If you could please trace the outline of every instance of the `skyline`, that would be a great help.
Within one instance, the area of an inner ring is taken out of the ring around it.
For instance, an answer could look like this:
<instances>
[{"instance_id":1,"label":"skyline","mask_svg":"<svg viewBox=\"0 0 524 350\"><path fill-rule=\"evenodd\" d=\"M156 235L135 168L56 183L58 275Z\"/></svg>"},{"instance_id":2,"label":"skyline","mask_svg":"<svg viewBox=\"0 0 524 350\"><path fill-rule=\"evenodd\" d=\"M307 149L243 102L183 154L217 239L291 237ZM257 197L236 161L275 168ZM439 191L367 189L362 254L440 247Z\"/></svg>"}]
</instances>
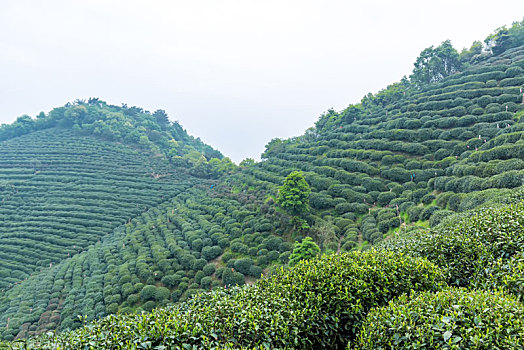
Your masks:
<instances>
[{"instance_id":1,"label":"skyline","mask_svg":"<svg viewBox=\"0 0 524 350\"><path fill-rule=\"evenodd\" d=\"M491 8L474 1L444 1L436 5L428 2L406 1L401 4L379 1L351 5L343 1L269 1L262 3L251 1L203 1L192 3L157 1L147 4L136 1L51 1L44 3L27 1L0 2L0 102L3 107L0 123L10 123L23 114L34 117L41 111L48 112L53 108L75 100L97 97L111 104L137 106L152 111L163 108L172 121L178 121L191 135L198 137L238 163L245 158L259 159L265 145L274 137L286 138L301 135L329 108L340 110L359 101L368 92L374 93L410 74L414 61L423 49L450 39L457 50L470 46L474 40L482 40L499 27L522 19L524 4L518 1L507 1L505 7Z\"/></svg>"}]
</instances>

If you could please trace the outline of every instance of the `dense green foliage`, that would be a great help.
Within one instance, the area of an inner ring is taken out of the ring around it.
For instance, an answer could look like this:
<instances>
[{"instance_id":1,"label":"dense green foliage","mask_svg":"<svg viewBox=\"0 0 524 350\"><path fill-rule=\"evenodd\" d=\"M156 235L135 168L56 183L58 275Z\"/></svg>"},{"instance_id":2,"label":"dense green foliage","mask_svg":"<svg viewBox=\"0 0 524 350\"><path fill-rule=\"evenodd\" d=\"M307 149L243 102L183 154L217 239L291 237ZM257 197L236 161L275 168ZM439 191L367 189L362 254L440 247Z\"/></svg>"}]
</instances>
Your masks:
<instances>
[{"instance_id":1,"label":"dense green foliage","mask_svg":"<svg viewBox=\"0 0 524 350\"><path fill-rule=\"evenodd\" d=\"M238 289L218 290L197 296L189 301L148 314L110 316L71 333L55 336L45 336L29 343L21 342L20 346L47 348L51 349L57 346L70 349L82 349L87 346L110 349L124 349L141 346L152 349L162 344L169 348L257 347L274 348L330 349L343 346L347 339L354 337L355 331L371 307L384 305L390 300L404 293L427 290L438 291L444 286L442 273L437 267L423 259L413 258L388 252L356 252L299 263L294 269L280 269L254 286Z\"/></svg>"},{"instance_id":2,"label":"dense green foliage","mask_svg":"<svg viewBox=\"0 0 524 350\"><path fill-rule=\"evenodd\" d=\"M435 48L432 46L422 51L419 57L417 58L411 79L414 84L421 86L438 81L459 71L461 65L458 52L454 49L449 40L447 40L439 46Z\"/></svg>"},{"instance_id":3,"label":"dense green foliage","mask_svg":"<svg viewBox=\"0 0 524 350\"><path fill-rule=\"evenodd\" d=\"M286 140L274 139L266 146L262 162L247 167L238 175L234 175L228 180L233 189L255 194L262 192L276 197L279 187L290 172L300 170L311 188L309 199L311 210L304 218L310 228L321 222L332 224L342 250L356 249L366 243L374 244L407 225L436 225L452 212L461 212L477 207L493 195L490 191L517 188L523 184L524 170L524 107L520 91L524 84L524 47L520 46L495 55L485 55L475 63L462 59L463 70L442 78L438 82L419 84L405 79L375 94L365 95L360 104L352 105L340 112L331 110L320 117L314 128L308 129L303 136ZM318 245L322 245L322 238L312 235Z\"/></svg>"},{"instance_id":4,"label":"dense green foliage","mask_svg":"<svg viewBox=\"0 0 524 350\"><path fill-rule=\"evenodd\" d=\"M382 315L393 315L422 327L448 316L449 305L459 300L473 313L457 316L457 332L427 332L432 341L474 341L457 333L492 334L500 326L520 335L521 324L493 311L488 323L476 323L474 315L483 305L520 314L523 290L524 254L524 103L521 90L524 86L524 56L523 23L515 22L511 28L499 28L493 35L458 54L448 41L422 51L412 75L338 112L330 109L300 138L270 140L259 164L248 158L237 166L217 151L188 135L177 122L171 124L164 111L148 112L137 107L111 106L95 98L66 105L32 119L26 115L0 129L0 339L15 340L32 337L28 347L126 348L201 347L236 348L342 348L357 339L363 321L379 325ZM411 310L427 310L427 315L416 320ZM466 288L438 293L446 284ZM487 293L500 288L514 297ZM374 244L380 251L343 253L368 249ZM330 256L299 262L320 253ZM262 274L270 276L255 284ZM24 348L24 343L7 343ZM367 337L368 325L360 339Z\"/></svg>"},{"instance_id":5,"label":"dense green foliage","mask_svg":"<svg viewBox=\"0 0 524 350\"><path fill-rule=\"evenodd\" d=\"M367 316L362 326L362 330L353 349L473 349L524 349L524 306L515 300L501 294L482 291L469 292L463 289L448 289L436 293L428 292L422 293L413 298L404 295L392 302L386 307L372 310Z\"/></svg>"},{"instance_id":6,"label":"dense green foliage","mask_svg":"<svg viewBox=\"0 0 524 350\"><path fill-rule=\"evenodd\" d=\"M309 260L319 256L320 252L320 249L310 237L306 237L300 242L295 242L294 248L289 258L289 263L288 261L289 266L295 266L299 261L304 260Z\"/></svg>"},{"instance_id":7,"label":"dense green foliage","mask_svg":"<svg viewBox=\"0 0 524 350\"><path fill-rule=\"evenodd\" d=\"M297 216L301 215L308 211L309 207L309 197L311 190L309 185L301 172L296 171L289 174L284 181L284 184L279 189L277 201L286 211L292 215Z\"/></svg>"},{"instance_id":8,"label":"dense green foliage","mask_svg":"<svg viewBox=\"0 0 524 350\"><path fill-rule=\"evenodd\" d=\"M199 292L220 286L244 283L251 278L259 278L265 268L280 261L280 256L290 252L292 246L270 232L275 229L269 219L255 211L256 205L237 201L238 195L231 198L218 197L213 189L192 188L180 193L171 200L149 210L119 228L86 251L51 267L19 284L0 295L0 325L4 339L38 334L49 329L73 329L81 325L78 315L89 321L117 312L149 311L155 307L185 299Z\"/></svg>"},{"instance_id":9,"label":"dense green foliage","mask_svg":"<svg viewBox=\"0 0 524 350\"><path fill-rule=\"evenodd\" d=\"M293 270L280 270L268 279L261 280L258 284L259 288L270 290L291 301L296 308L303 309L307 319L302 322L302 336L303 347L315 349L324 348L330 349L341 347L349 339L353 338L365 314L373 307L381 305L401 294L424 290L438 290L444 285L442 271L423 259L414 260L405 256L388 252L371 252L361 253L349 253L305 261L296 265Z\"/></svg>"},{"instance_id":10,"label":"dense green foliage","mask_svg":"<svg viewBox=\"0 0 524 350\"><path fill-rule=\"evenodd\" d=\"M487 46L494 54L498 54L502 53L507 50L517 47L523 44L524 40L524 18L521 22L517 21L513 23L511 27L504 26L498 29L492 34L487 37L484 42Z\"/></svg>"},{"instance_id":11,"label":"dense green foliage","mask_svg":"<svg viewBox=\"0 0 524 350\"><path fill-rule=\"evenodd\" d=\"M466 216L451 220L429 232L424 231L410 232L385 242L382 246L388 249L404 252L413 256L425 257L447 270L448 284L465 287L471 285L479 287L506 287L507 283L500 280L504 275L511 279L520 278L518 274L514 275L512 269L518 268L520 260L524 253L524 191L520 189L518 197L522 201L518 204L494 208L487 208L469 212ZM510 290L522 296L522 291L514 286ZM509 267L510 271L503 271Z\"/></svg>"},{"instance_id":12,"label":"dense green foliage","mask_svg":"<svg viewBox=\"0 0 524 350\"><path fill-rule=\"evenodd\" d=\"M39 130L43 130L56 127L72 129L90 135L98 136L107 140L124 142L134 146L138 145L143 149L150 150L154 153L161 153L173 157L187 155L195 151L201 153L207 158L222 158L221 154L201 141L190 136L177 122L171 123L165 111L159 109L153 113L146 111L139 107L129 107L125 105L121 107L110 105L96 98L91 98L87 101L79 100L54 109L47 114L41 112L34 120L26 115L18 118L14 123L0 126L0 140L7 140Z\"/></svg>"},{"instance_id":13,"label":"dense green foliage","mask_svg":"<svg viewBox=\"0 0 524 350\"><path fill-rule=\"evenodd\" d=\"M33 273L84 250L117 227L151 207L187 188L190 183L163 159L154 158L129 147L96 139L89 136L81 136L76 132L60 129L46 129L0 143L0 199L0 290L29 277Z\"/></svg>"}]
</instances>

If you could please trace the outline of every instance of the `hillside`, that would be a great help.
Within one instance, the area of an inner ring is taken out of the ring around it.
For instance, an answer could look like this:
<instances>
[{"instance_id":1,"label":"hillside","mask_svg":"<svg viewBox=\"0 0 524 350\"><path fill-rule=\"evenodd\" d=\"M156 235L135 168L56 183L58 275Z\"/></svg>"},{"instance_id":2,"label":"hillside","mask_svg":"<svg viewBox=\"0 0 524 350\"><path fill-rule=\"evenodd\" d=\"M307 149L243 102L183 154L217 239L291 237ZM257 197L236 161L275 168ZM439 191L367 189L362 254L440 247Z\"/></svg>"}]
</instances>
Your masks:
<instances>
[{"instance_id":1,"label":"hillside","mask_svg":"<svg viewBox=\"0 0 524 350\"><path fill-rule=\"evenodd\" d=\"M429 231L406 234L374 250L333 255L302 262L291 268L279 270L255 285L239 288L219 289L199 295L190 300L148 313L109 316L70 333L47 334L27 342L12 343L13 348L37 348L52 349L58 347L81 349L90 346L115 349L195 348L248 349L282 348L320 349L371 349L392 347L411 349L417 348L430 349L451 347L473 349L521 349L524 345L524 307L521 302L524 242L523 220L524 216L524 188L505 200L514 204L468 212L465 216L457 215L449 222ZM456 276L462 277L457 284Z\"/></svg>"},{"instance_id":2,"label":"hillside","mask_svg":"<svg viewBox=\"0 0 524 350\"><path fill-rule=\"evenodd\" d=\"M299 138L270 140L259 163L248 159L236 166L225 156L189 135L178 123L170 123L164 111L148 112L137 107L111 106L97 99L72 103L33 118L26 116L0 128L0 246L0 333L2 340L19 340L57 330L64 335L45 335L29 342L32 347L61 345L119 347L153 348L170 339L180 347L218 347L343 348L349 343L370 347L393 334L373 335L372 329L382 329L384 316L412 308L423 308L434 297L443 303L468 299L471 292L497 309L507 307L518 316L524 312L519 300L522 292L522 209L524 174L524 22L511 31L500 29L480 44L458 54L448 41L422 51L412 75L340 111L329 110ZM282 205L285 178L296 169L303 173L308 203L298 211ZM309 235L326 257L287 268L295 245ZM524 336L522 325L517 322L512 337ZM445 341L463 341L445 332ZM480 306L466 303L476 316ZM492 322L496 325L502 312L496 311ZM255 284L262 273L270 276ZM502 287L503 294L490 293ZM240 289L228 287L248 284Z\"/></svg>"},{"instance_id":3,"label":"hillside","mask_svg":"<svg viewBox=\"0 0 524 350\"><path fill-rule=\"evenodd\" d=\"M244 175L232 182L232 186L245 189L265 190L276 196L278 187L292 170L302 170L313 191L310 197L310 204L313 210L307 220L311 224L320 222L332 228L346 250L351 250L362 240L371 243L379 242L395 229L411 223L435 225L451 211L462 211L476 207L493 195L495 189L514 188L523 185L524 171L524 100L521 92L524 85L524 47L520 46L484 60L448 77L419 89L405 82L394 84L376 94L365 96L360 104L352 105L340 112L328 111L303 136L286 140L274 139L267 146L262 156L266 160L247 169L248 178Z\"/></svg>"},{"instance_id":4,"label":"hillside","mask_svg":"<svg viewBox=\"0 0 524 350\"><path fill-rule=\"evenodd\" d=\"M87 322L115 312L149 311L153 308L171 301L184 300L195 293L214 287L223 285L220 279L229 284L244 284L245 276L259 277L265 267L274 260L278 260L281 251L288 251L292 245L285 245L281 238L272 238L269 230L273 228L268 220L243 222L256 214L237 201L210 197L208 188L189 188L172 199L143 213L117 229L84 252L53 266L10 289L0 299L1 321L11 328L3 334L23 337L58 327L62 329L76 328L83 323L76 315L82 314ZM234 258L242 248L248 250L244 254L251 258L236 263ZM231 246L229 252L223 255L224 249ZM247 234L255 228L261 232ZM232 267L242 272L231 273ZM242 243L239 239L243 232Z\"/></svg>"},{"instance_id":5,"label":"hillside","mask_svg":"<svg viewBox=\"0 0 524 350\"><path fill-rule=\"evenodd\" d=\"M218 152L190 137L175 123L169 127L150 120L148 128L137 127L143 134L138 144L129 141L125 135L126 125L131 123L146 124L151 115L143 111L138 115L126 116L128 108L109 106L97 100L88 103L80 102L53 110L48 115L35 119L38 125L22 132L17 126L25 121L25 116L0 130L6 139L0 143L2 168L0 172L2 186L0 276L0 325L4 339L32 336L53 329L73 329L83 324L76 315L81 314L89 321L116 312L148 311L171 301L184 300L197 292L223 285L251 283L272 263L280 263L280 256L291 249L292 245L271 234L275 227L269 217L257 209L260 205L255 198L241 194L232 194L214 178L235 170L234 164ZM47 119L59 114L65 116L82 106L88 110L84 118L68 126L59 120L51 124ZM109 116L120 114L110 131L100 134L90 124L102 125L103 119L89 123L90 118L102 118L105 112ZM9 130L19 130L14 134L5 137ZM157 142L145 142L143 137L153 139Z\"/></svg>"},{"instance_id":6,"label":"hillside","mask_svg":"<svg viewBox=\"0 0 524 350\"><path fill-rule=\"evenodd\" d=\"M26 278L34 272L84 250L117 227L167 198L187 188L189 182L165 160L152 157L128 146L100 140L90 136L83 136L70 130L52 128L28 134L0 143L0 181L1 191L0 226L1 247L0 260L0 289Z\"/></svg>"}]
</instances>

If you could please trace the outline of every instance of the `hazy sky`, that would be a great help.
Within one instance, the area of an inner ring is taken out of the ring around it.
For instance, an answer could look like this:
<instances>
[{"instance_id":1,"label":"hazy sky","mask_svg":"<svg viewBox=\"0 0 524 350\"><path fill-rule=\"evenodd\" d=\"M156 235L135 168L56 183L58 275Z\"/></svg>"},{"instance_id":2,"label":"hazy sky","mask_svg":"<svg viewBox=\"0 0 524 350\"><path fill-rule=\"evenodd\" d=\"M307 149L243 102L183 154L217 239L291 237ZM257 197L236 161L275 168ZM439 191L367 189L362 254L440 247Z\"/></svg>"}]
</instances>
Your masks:
<instances>
[{"instance_id":1,"label":"hazy sky","mask_svg":"<svg viewBox=\"0 0 524 350\"><path fill-rule=\"evenodd\" d=\"M112 104L144 107L148 110L165 109L172 120L177 120L193 135L212 145L237 162L247 157L258 159L270 138L298 136L313 124L320 114L332 107L339 110L359 101L367 92L375 92L411 73L413 61L423 49L449 39L459 51L476 40L482 40L496 28L524 18L524 1L475 1L463 0L406 1L258 0L170 1L52 0L40 1L0 0L0 122L8 124L24 113L32 116L77 99L97 97Z\"/></svg>"}]
</instances>

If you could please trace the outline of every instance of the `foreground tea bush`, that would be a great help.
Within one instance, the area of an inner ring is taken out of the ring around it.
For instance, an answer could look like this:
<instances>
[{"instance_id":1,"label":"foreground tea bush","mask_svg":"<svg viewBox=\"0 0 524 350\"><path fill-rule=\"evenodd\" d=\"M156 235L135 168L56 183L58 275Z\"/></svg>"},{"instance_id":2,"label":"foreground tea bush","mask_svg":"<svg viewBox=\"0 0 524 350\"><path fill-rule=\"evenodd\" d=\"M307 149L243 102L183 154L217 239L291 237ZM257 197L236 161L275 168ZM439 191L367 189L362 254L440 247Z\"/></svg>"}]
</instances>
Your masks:
<instances>
[{"instance_id":1,"label":"foreground tea bush","mask_svg":"<svg viewBox=\"0 0 524 350\"><path fill-rule=\"evenodd\" d=\"M523 254L519 254L509 259L499 259L491 264L490 266L480 271L472 283L473 288L491 290L503 289L511 293L515 296L522 302L524 299L524 258Z\"/></svg>"},{"instance_id":2,"label":"foreground tea bush","mask_svg":"<svg viewBox=\"0 0 524 350\"><path fill-rule=\"evenodd\" d=\"M470 291L452 288L435 293L425 292L412 299L408 296L403 296L392 302L386 307L371 310L362 326L362 331L353 345L353 349L524 349L524 306L512 298L496 292L492 293L484 291Z\"/></svg>"},{"instance_id":3,"label":"foreground tea bush","mask_svg":"<svg viewBox=\"0 0 524 350\"><path fill-rule=\"evenodd\" d=\"M371 308L381 305L398 296L412 291L433 290L440 290L444 284L444 275L439 268L425 260L385 251L371 251L362 253L357 252L336 256L330 256L298 264L293 270L281 270L268 279L260 281L257 287L261 289L289 300L294 309L301 310L305 319L295 326L299 329L300 340L302 347L313 348L342 348L348 339L354 338L362 320Z\"/></svg>"},{"instance_id":4,"label":"foreground tea bush","mask_svg":"<svg viewBox=\"0 0 524 350\"><path fill-rule=\"evenodd\" d=\"M56 335L47 335L25 342L8 344L10 348L53 349L59 348L76 349L119 349L140 348L144 349L257 348L341 348L358 333L361 322L371 308L384 305L394 298L412 291L438 291L445 285L442 270L426 260L386 251L369 251L364 253L356 252L322 258L300 263L288 270L283 269L253 286L229 289L221 289L198 295L189 301L141 315L113 315L87 325L73 332Z\"/></svg>"},{"instance_id":5,"label":"foreground tea bush","mask_svg":"<svg viewBox=\"0 0 524 350\"><path fill-rule=\"evenodd\" d=\"M472 282L478 285L478 279L487 277L485 272L493 268L499 270L515 256L524 253L524 202L497 208L487 208L475 211L428 232L418 231L406 236L386 242L382 246L387 249L401 252L418 257L425 257L446 270L448 283L452 285L464 287L469 286Z\"/></svg>"}]
</instances>

